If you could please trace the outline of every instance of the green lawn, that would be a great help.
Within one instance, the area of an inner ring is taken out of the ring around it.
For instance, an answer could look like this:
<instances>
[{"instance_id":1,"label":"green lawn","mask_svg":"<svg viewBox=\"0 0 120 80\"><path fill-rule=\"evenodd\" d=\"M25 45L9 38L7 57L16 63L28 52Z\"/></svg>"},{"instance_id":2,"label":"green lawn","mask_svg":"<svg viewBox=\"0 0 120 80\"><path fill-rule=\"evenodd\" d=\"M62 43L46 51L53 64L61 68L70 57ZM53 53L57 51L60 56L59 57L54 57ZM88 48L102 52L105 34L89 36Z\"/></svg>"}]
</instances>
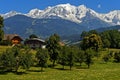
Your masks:
<instances>
[{"instance_id":1,"label":"green lawn","mask_svg":"<svg viewBox=\"0 0 120 80\"><path fill-rule=\"evenodd\" d=\"M73 67L72 71L70 71L68 66L65 67L66 70L61 70L59 69L63 67L59 65L55 67L55 69L50 68L46 68L44 72L40 72L40 68L38 67L32 67L27 71L26 72L22 70L21 69L20 73L16 74L11 72L3 73L5 74L1 73L0 74L0 80L120 80L120 63L111 63L113 62L105 63L98 62L94 63L93 65L91 65L90 69L79 68L78 66L74 67ZM4 51L5 51L5 49L9 48L5 46L1 47L0 45L0 53ZM112 49L113 50L117 51L118 50Z\"/></svg>"}]
</instances>

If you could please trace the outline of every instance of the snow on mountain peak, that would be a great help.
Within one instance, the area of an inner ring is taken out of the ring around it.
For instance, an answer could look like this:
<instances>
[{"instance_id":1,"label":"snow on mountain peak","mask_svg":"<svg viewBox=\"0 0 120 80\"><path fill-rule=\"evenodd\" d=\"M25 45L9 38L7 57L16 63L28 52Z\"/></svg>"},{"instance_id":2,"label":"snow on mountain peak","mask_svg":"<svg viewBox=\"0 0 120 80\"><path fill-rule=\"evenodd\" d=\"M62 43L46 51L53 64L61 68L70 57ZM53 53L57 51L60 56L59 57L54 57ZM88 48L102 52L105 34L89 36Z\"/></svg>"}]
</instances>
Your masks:
<instances>
[{"instance_id":1,"label":"snow on mountain peak","mask_svg":"<svg viewBox=\"0 0 120 80\"><path fill-rule=\"evenodd\" d=\"M49 6L44 10L52 9L51 8L53 7Z\"/></svg>"},{"instance_id":2,"label":"snow on mountain peak","mask_svg":"<svg viewBox=\"0 0 120 80\"><path fill-rule=\"evenodd\" d=\"M43 11L36 8L31 10L30 10L28 14L26 15L32 17L33 18L37 18Z\"/></svg>"},{"instance_id":3,"label":"snow on mountain peak","mask_svg":"<svg viewBox=\"0 0 120 80\"><path fill-rule=\"evenodd\" d=\"M29 11L31 12L28 13L40 12L41 12L43 11L36 8Z\"/></svg>"},{"instance_id":4,"label":"snow on mountain peak","mask_svg":"<svg viewBox=\"0 0 120 80\"><path fill-rule=\"evenodd\" d=\"M22 14L15 11L11 11L7 13L2 15L5 19L18 14Z\"/></svg>"},{"instance_id":5,"label":"snow on mountain peak","mask_svg":"<svg viewBox=\"0 0 120 80\"><path fill-rule=\"evenodd\" d=\"M60 4L55 6L49 7L45 8L47 9L42 10L36 9L38 8L30 10L29 13L25 14L23 14L21 15L25 15L32 18L53 18L51 19L59 17L60 18L69 20L75 22L80 23L82 22L82 18L87 17L85 16L90 16L86 14L89 14L102 20L109 23L118 24L120 25L120 10L115 10L105 14L98 13L91 9L86 7L85 5L75 6L68 3L66 4ZM19 13L15 11L11 11L11 12L5 14L1 14L5 19L18 14L20 14L22 13Z\"/></svg>"},{"instance_id":6,"label":"snow on mountain peak","mask_svg":"<svg viewBox=\"0 0 120 80\"><path fill-rule=\"evenodd\" d=\"M76 11L76 7L69 4L61 4L59 5L58 5L54 7L50 10L48 15L56 16L66 19L73 19L71 18L75 17Z\"/></svg>"},{"instance_id":7,"label":"snow on mountain peak","mask_svg":"<svg viewBox=\"0 0 120 80\"><path fill-rule=\"evenodd\" d=\"M63 6L61 7L71 6L71 4L69 3L65 4L60 4L55 6Z\"/></svg>"},{"instance_id":8,"label":"snow on mountain peak","mask_svg":"<svg viewBox=\"0 0 120 80\"><path fill-rule=\"evenodd\" d=\"M115 24L120 25L120 10L116 10L112 11L108 12L110 13L104 14L98 14L101 16L99 18L104 21L107 22Z\"/></svg>"},{"instance_id":9,"label":"snow on mountain peak","mask_svg":"<svg viewBox=\"0 0 120 80\"><path fill-rule=\"evenodd\" d=\"M84 10L88 8L86 6L82 4L83 5L78 6L78 8L83 9L84 9Z\"/></svg>"}]
</instances>

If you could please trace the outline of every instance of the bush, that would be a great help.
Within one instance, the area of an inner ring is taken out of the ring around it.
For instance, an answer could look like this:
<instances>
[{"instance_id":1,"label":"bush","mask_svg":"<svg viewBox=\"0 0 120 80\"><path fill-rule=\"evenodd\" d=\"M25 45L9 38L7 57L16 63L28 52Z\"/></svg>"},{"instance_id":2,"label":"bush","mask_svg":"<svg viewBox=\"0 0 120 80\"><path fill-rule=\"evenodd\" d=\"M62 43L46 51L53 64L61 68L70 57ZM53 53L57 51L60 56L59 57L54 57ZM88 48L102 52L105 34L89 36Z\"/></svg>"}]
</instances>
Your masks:
<instances>
[{"instance_id":1,"label":"bush","mask_svg":"<svg viewBox=\"0 0 120 80\"><path fill-rule=\"evenodd\" d=\"M116 53L118 52L115 52L114 57L114 62L120 62L120 52Z\"/></svg>"},{"instance_id":2,"label":"bush","mask_svg":"<svg viewBox=\"0 0 120 80\"><path fill-rule=\"evenodd\" d=\"M108 62L110 58L109 54L106 55L105 54L103 58L102 58L104 62Z\"/></svg>"}]
</instances>

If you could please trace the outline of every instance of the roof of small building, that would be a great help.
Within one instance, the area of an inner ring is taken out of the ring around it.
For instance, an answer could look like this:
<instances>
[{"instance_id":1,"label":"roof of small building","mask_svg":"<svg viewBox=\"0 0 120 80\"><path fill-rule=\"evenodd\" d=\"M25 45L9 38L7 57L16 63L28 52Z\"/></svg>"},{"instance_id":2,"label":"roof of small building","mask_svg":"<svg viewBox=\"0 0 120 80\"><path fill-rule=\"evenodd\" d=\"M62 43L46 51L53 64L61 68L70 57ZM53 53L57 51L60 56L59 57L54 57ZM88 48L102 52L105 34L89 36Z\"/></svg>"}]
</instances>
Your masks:
<instances>
[{"instance_id":1,"label":"roof of small building","mask_svg":"<svg viewBox=\"0 0 120 80\"><path fill-rule=\"evenodd\" d=\"M38 38L29 38L31 39L27 39L25 42L25 43L29 41L39 41L43 43L45 43L45 40Z\"/></svg>"},{"instance_id":2,"label":"roof of small building","mask_svg":"<svg viewBox=\"0 0 120 80\"><path fill-rule=\"evenodd\" d=\"M12 40L13 38L17 37L22 40L23 40L19 35L15 34L5 34L3 40Z\"/></svg>"},{"instance_id":3,"label":"roof of small building","mask_svg":"<svg viewBox=\"0 0 120 80\"><path fill-rule=\"evenodd\" d=\"M37 41L45 42L45 40L38 38L32 38L28 40L39 40Z\"/></svg>"}]
</instances>

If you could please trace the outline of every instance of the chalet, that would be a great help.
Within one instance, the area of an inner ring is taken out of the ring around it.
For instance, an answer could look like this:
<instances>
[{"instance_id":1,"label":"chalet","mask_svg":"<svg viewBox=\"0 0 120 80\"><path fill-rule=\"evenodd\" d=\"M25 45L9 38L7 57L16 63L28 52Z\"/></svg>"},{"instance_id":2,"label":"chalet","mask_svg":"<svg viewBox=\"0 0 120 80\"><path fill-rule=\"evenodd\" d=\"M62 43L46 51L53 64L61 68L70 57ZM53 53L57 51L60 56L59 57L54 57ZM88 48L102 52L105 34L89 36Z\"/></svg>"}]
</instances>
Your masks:
<instances>
[{"instance_id":1,"label":"chalet","mask_svg":"<svg viewBox=\"0 0 120 80\"><path fill-rule=\"evenodd\" d=\"M59 42L60 46L65 46L65 43L61 41Z\"/></svg>"},{"instance_id":2,"label":"chalet","mask_svg":"<svg viewBox=\"0 0 120 80\"><path fill-rule=\"evenodd\" d=\"M40 48L45 48L45 41L41 39L37 38L30 38L32 39L28 39L23 43L33 49Z\"/></svg>"},{"instance_id":3,"label":"chalet","mask_svg":"<svg viewBox=\"0 0 120 80\"><path fill-rule=\"evenodd\" d=\"M12 46L13 45L21 44L21 40L22 42L23 40L19 35L15 34L5 34L3 40L3 41L7 41L11 42Z\"/></svg>"},{"instance_id":4,"label":"chalet","mask_svg":"<svg viewBox=\"0 0 120 80\"><path fill-rule=\"evenodd\" d=\"M117 30L120 32L120 29Z\"/></svg>"}]
</instances>

